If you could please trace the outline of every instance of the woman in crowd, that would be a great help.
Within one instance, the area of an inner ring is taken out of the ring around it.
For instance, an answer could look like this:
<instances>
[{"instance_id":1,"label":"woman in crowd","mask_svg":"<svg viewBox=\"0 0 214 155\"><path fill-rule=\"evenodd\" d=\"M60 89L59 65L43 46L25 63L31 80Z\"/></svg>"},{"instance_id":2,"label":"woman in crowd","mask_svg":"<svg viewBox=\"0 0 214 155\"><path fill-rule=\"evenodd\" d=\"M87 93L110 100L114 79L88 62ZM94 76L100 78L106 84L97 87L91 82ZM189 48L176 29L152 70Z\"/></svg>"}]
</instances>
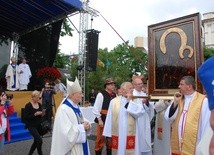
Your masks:
<instances>
[{"instance_id":1,"label":"woman in crowd","mask_svg":"<svg viewBox=\"0 0 214 155\"><path fill-rule=\"evenodd\" d=\"M34 139L34 141L31 147L28 155L32 155L36 148L37 148L38 154L41 155L42 155L42 143L43 143L41 135L40 136L41 127L40 125L42 121L42 117L44 114L44 112L42 110L42 106L39 102L40 98L40 92L35 90L35 91L32 92L32 101L26 104L24 112L24 116L26 127L27 127L29 131L32 135Z\"/></svg>"},{"instance_id":2,"label":"woman in crowd","mask_svg":"<svg viewBox=\"0 0 214 155\"><path fill-rule=\"evenodd\" d=\"M3 147L5 139L9 141L10 139L10 128L9 121L7 116L11 115L12 113L13 115L14 110L14 106L12 104L12 98L10 99L7 98L7 93L6 95L5 91L0 90L0 96L1 94L0 99L0 154L3 153Z\"/></svg>"}]
</instances>

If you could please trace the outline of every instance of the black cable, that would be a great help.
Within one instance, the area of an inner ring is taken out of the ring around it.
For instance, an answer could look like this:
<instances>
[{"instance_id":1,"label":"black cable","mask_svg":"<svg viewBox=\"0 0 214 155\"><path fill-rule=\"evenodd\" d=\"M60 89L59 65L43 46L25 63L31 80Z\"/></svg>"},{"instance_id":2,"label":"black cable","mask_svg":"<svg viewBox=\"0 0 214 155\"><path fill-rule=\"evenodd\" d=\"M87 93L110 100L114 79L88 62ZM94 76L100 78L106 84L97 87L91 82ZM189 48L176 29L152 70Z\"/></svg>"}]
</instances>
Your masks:
<instances>
[{"instance_id":1,"label":"black cable","mask_svg":"<svg viewBox=\"0 0 214 155\"><path fill-rule=\"evenodd\" d=\"M127 46L128 44L127 43L122 37L114 28L106 19L107 18L104 18L100 12L99 13L101 16L107 23L115 32L123 41Z\"/></svg>"},{"instance_id":2,"label":"black cable","mask_svg":"<svg viewBox=\"0 0 214 155\"><path fill-rule=\"evenodd\" d=\"M115 32L122 40L130 51L133 52L133 53L138 60L144 65L147 65L145 63L140 57L137 53L134 48L130 47L128 44L122 37L114 28L106 19L107 18L104 18L100 12L98 12L100 15L107 23Z\"/></svg>"},{"instance_id":3,"label":"black cable","mask_svg":"<svg viewBox=\"0 0 214 155\"><path fill-rule=\"evenodd\" d=\"M68 19L75 29L78 33L80 33L76 27L73 23L69 18L68 15L66 18Z\"/></svg>"}]
</instances>

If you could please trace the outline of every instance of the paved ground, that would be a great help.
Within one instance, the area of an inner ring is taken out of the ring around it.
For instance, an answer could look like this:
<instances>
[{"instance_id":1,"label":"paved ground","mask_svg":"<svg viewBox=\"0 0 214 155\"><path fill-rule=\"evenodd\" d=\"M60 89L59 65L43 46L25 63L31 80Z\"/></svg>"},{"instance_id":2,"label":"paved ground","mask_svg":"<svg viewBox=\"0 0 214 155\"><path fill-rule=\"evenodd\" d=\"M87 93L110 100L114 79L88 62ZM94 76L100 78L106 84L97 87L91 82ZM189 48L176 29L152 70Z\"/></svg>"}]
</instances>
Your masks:
<instances>
[{"instance_id":1,"label":"paved ground","mask_svg":"<svg viewBox=\"0 0 214 155\"><path fill-rule=\"evenodd\" d=\"M9 144L6 144L4 147L4 154L2 155L27 155L30 149L32 142L33 144L33 139L29 140L27 140L13 143ZM45 137L43 139L43 144L42 149L43 151L43 155L48 155L50 154L51 142L51 136L49 135L45 135ZM91 155L94 155L94 148L95 132L96 124L92 124L92 132L91 136L88 137L90 150ZM37 151L35 151L34 155L37 155Z\"/></svg>"}]
</instances>

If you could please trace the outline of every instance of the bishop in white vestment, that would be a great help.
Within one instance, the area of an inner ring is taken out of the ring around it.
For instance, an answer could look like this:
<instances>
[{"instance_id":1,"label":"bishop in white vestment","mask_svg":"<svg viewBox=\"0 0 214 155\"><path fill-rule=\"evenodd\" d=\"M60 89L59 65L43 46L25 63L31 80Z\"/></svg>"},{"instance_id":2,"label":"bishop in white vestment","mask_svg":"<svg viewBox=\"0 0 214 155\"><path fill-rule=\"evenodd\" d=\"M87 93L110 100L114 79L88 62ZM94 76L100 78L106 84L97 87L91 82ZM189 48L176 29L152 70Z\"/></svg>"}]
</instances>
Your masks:
<instances>
[{"instance_id":1,"label":"bishop in white vestment","mask_svg":"<svg viewBox=\"0 0 214 155\"><path fill-rule=\"evenodd\" d=\"M51 151L50 155L90 155L90 151L88 145L87 139L86 139L88 134L90 134L91 130L91 126L89 122L84 118L78 104L81 101L82 97L82 90L77 79L76 78L75 82L71 82L67 80L67 89L69 94L67 98L64 99L58 108L56 114L55 118L54 123L52 138Z\"/></svg>"},{"instance_id":2,"label":"bishop in white vestment","mask_svg":"<svg viewBox=\"0 0 214 155\"><path fill-rule=\"evenodd\" d=\"M18 90L19 88L19 79L18 68L18 64L17 66L15 57L12 57L11 60L12 63L8 65L5 75L6 80L7 84L7 90Z\"/></svg>"}]
</instances>

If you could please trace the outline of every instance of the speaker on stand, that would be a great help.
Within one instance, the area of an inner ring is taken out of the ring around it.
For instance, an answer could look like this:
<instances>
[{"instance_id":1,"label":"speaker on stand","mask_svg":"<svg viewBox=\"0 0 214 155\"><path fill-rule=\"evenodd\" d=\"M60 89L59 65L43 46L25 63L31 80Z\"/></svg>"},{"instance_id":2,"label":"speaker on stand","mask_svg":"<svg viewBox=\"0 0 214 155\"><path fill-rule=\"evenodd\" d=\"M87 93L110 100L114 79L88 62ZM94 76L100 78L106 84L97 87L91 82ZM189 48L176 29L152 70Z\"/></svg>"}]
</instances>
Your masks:
<instances>
[{"instance_id":1,"label":"speaker on stand","mask_svg":"<svg viewBox=\"0 0 214 155\"><path fill-rule=\"evenodd\" d=\"M99 33L101 32L93 29L90 30L87 30L86 33L86 70L91 71L96 71L97 64L98 50L98 45Z\"/></svg>"}]
</instances>

